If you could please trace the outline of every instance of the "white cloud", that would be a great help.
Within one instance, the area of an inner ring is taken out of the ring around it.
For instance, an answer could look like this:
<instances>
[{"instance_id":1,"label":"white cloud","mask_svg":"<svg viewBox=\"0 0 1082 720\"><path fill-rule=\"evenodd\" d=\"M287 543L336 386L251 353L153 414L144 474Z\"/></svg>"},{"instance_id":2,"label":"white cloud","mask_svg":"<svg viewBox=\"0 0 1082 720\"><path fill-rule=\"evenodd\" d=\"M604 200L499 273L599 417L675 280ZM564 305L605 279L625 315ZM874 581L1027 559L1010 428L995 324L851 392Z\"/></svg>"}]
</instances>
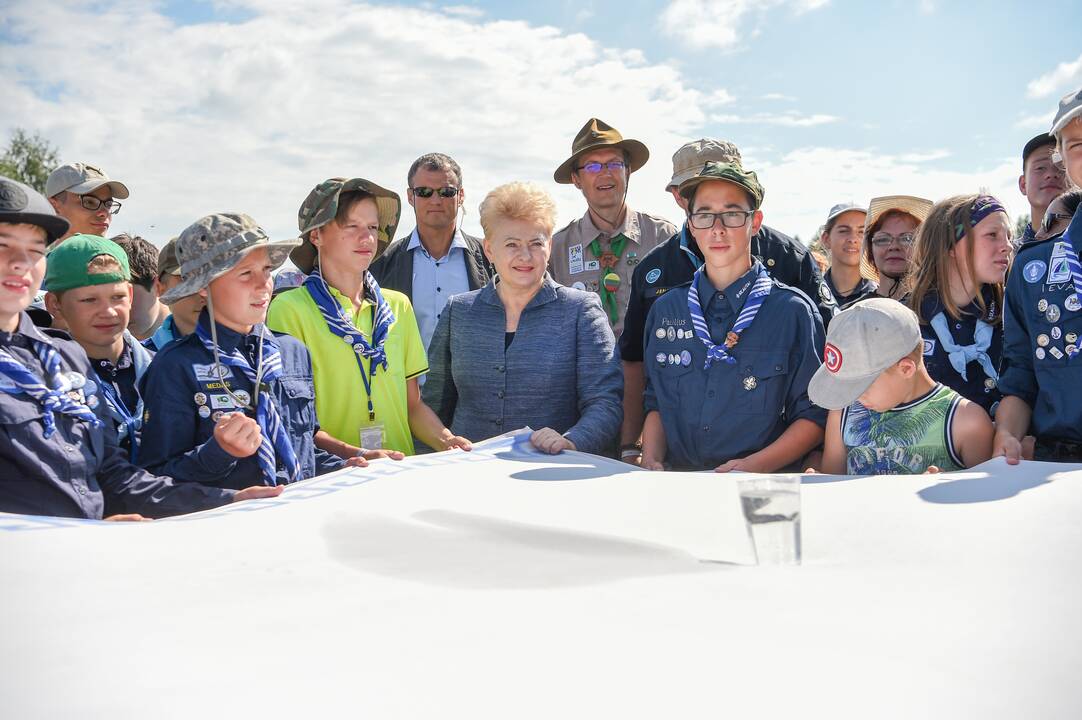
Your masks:
<instances>
[{"instance_id":1,"label":"white cloud","mask_svg":"<svg viewBox=\"0 0 1082 720\"><path fill-rule=\"evenodd\" d=\"M798 15L821 8L828 4L829 0L671 0L660 16L663 32L697 49L714 48L729 50L738 48L744 35L755 37L759 32L758 28L745 28L747 21L759 18L766 12L780 6L786 6Z\"/></svg>"},{"instance_id":2,"label":"white cloud","mask_svg":"<svg viewBox=\"0 0 1082 720\"><path fill-rule=\"evenodd\" d=\"M466 5L454 5L441 8L443 12L452 15L471 18L480 18L485 15L485 11L478 7Z\"/></svg>"},{"instance_id":3,"label":"white cloud","mask_svg":"<svg viewBox=\"0 0 1082 720\"><path fill-rule=\"evenodd\" d=\"M779 93L767 93L760 96L762 100L774 101L795 102L796 98L795 97Z\"/></svg>"},{"instance_id":4,"label":"white cloud","mask_svg":"<svg viewBox=\"0 0 1082 720\"><path fill-rule=\"evenodd\" d=\"M1082 55L1074 61L1060 63L1055 69L1030 82L1027 87L1027 96L1033 99L1044 98L1059 92L1067 92L1078 88L1082 83Z\"/></svg>"},{"instance_id":5,"label":"white cloud","mask_svg":"<svg viewBox=\"0 0 1082 720\"><path fill-rule=\"evenodd\" d=\"M815 126L834 123L840 121L839 117L826 114L813 114L807 115L794 111L788 111L781 113L774 114L768 113L757 113L745 115L726 114L711 116L712 121L725 124L749 124L770 125L794 128Z\"/></svg>"},{"instance_id":6,"label":"white cloud","mask_svg":"<svg viewBox=\"0 0 1082 720\"><path fill-rule=\"evenodd\" d=\"M935 0L919 0L918 7L920 13L926 15L930 15L935 13L937 9L937 4Z\"/></svg>"},{"instance_id":7,"label":"white cloud","mask_svg":"<svg viewBox=\"0 0 1082 720\"><path fill-rule=\"evenodd\" d=\"M1044 113L1024 116L1015 122L1014 126L1018 128L1037 130L1035 131L1046 130L1051 127L1055 114L1055 110Z\"/></svg>"}]
</instances>

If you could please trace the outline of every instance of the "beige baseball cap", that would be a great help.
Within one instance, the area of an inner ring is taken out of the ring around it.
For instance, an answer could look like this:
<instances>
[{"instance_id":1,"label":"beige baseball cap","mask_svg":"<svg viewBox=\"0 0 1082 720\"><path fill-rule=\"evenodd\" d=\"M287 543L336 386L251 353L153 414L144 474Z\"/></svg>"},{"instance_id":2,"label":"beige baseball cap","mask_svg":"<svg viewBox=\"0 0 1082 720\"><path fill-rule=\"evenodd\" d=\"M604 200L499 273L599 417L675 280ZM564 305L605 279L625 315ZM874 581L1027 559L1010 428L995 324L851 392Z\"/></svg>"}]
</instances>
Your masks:
<instances>
[{"instance_id":1,"label":"beige baseball cap","mask_svg":"<svg viewBox=\"0 0 1082 720\"><path fill-rule=\"evenodd\" d=\"M682 145L673 156L673 175L665 189L667 191L679 186L685 181L700 174L707 162L715 162L738 165L742 164L741 156L738 148L730 142L708 138L703 138Z\"/></svg>"},{"instance_id":2,"label":"beige baseball cap","mask_svg":"<svg viewBox=\"0 0 1082 720\"><path fill-rule=\"evenodd\" d=\"M827 332L823 364L812 377L808 389L809 399L818 406L831 410L842 409L852 404L871 386L880 373L914 351L921 340L921 333L916 315L906 305L888 298L873 298L861 301L834 316Z\"/></svg>"},{"instance_id":3,"label":"beige baseball cap","mask_svg":"<svg viewBox=\"0 0 1082 720\"><path fill-rule=\"evenodd\" d=\"M64 191L68 191L78 195L84 195L90 193L104 185L108 185L114 198L126 200L129 196L129 190L122 182L110 179L104 171L97 167L81 163L73 163L60 166L50 173L46 182L46 196L51 198Z\"/></svg>"}]
</instances>

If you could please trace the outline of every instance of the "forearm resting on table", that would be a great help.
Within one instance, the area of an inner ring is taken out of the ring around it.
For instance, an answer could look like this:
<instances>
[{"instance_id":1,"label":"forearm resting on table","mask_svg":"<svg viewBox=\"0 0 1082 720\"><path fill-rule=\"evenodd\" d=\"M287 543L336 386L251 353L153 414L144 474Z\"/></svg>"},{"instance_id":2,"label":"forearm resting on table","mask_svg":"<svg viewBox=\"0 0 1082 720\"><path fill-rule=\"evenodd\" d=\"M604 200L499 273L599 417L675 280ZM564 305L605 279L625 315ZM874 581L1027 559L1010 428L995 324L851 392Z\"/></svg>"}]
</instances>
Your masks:
<instances>
[{"instance_id":1,"label":"forearm resting on table","mask_svg":"<svg viewBox=\"0 0 1082 720\"><path fill-rule=\"evenodd\" d=\"M763 472L775 472L792 464L801 459L823 442L824 428L813 421L803 418L795 420L773 443L754 454L758 465L764 468Z\"/></svg>"}]
</instances>

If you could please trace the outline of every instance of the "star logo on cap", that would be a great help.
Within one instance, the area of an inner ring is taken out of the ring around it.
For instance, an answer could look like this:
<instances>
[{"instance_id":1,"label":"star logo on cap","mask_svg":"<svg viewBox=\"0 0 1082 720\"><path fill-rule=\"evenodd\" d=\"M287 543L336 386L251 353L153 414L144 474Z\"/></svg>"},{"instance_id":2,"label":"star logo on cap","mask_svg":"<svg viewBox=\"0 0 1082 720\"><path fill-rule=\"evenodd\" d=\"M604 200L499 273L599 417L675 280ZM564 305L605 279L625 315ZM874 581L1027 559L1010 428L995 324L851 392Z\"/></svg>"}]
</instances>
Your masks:
<instances>
[{"instance_id":1,"label":"star logo on cap","mask_svg":"<svg viewBox=\"0 0 1082 720\"><path fill-rule=\"evenodd\" d=\"M824 350L824 364L828 371L835 374L840 370L843 360L843 356L840 350L834 344L827 343Z\"/></svg>"}]
</instances>

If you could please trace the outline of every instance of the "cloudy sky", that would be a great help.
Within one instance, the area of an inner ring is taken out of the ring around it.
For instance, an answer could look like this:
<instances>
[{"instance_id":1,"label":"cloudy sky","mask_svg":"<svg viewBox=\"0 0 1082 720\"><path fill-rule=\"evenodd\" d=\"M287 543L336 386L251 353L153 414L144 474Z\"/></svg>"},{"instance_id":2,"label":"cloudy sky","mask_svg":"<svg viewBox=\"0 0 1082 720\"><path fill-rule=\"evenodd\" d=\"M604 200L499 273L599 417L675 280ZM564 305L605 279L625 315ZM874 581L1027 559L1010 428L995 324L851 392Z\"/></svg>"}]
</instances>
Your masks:
<instances>
[{"instance_id":1,"label":"cloudy sky","mask_svg":"<svg viewBox=\"0 0 1082 720\"><path fill-rule=\"evenodd\" d=\"M649 146L652 160L631 179L629 200L635 207L677 220L677 208L663 189L671 172L671 155L683 142L704 136L735 141L766 187L766 223L807 240L833 203L897 192L937 198L987 187L1016 215L1029 211L1016 187L1024 141L1048 127L1059 97L1082 84L1082 55L1072 30L1082 26L1082 5L1075 0L1046 0L1040 4L991 1L977 5L949 0L727 0L498 2L461 0L451 3L239 0L87 3L4 0L0 28L0 135L5 143L16 126L40 133L60 148L62 161L97 163L133 190L112 228L137 232L160 244L205 213L226 210L246 211L276 236L296 235L296 210L309 189L327 176L362 176L404 193L408 165L423 152L443 151L464 166L468 230L478 231L477 205L489 188L510 180L534 180L551 189L559 204L562 224L582 214L585 205L576 191L552 183L552 172L567 156L573 136L591 115ZM399 235L413 226L407 205Z\"/></svg>"}]
</instances>

